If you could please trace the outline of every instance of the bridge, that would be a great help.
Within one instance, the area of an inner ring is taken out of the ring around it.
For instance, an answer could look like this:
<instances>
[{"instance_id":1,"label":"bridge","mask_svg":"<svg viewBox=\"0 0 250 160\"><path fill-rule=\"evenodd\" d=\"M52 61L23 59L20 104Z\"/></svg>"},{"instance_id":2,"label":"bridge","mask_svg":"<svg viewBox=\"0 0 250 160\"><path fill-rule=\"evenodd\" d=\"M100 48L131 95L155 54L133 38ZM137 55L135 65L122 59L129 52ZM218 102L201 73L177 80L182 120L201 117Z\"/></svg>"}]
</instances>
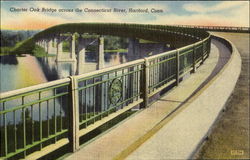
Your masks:
<instances>
[{"instance_id":1,"label":"bridge","mask_svg":"<svg viewBox=\"0 0 250 160\"><path fill-rule=\"evenodd\" d=\"M212 31L227 32L232 32L245 33L249 33L250 31L250 27L238 27L234 26L236 27L230 26L203 26L187 25L175 25L175 26L187 28L195 28L204 30L208 31Z\"/></svg>"},{"instance_id":2,"label":"bridge","mask_svg":"<svg viewBox=\"0 0 250 160\"><path fill-rule=\"evenodd\" d=\"M29 53L36 46L42 47L48 54L52 52L56 53L57 61L77 61L79 66L85 64L85 47L91 43L96 43L98 46L98 70L89 73L72 76L62 79L30 87L2 93L0 102L2 110L0 111L1 121L1 158L14 158L37 159L45 156L61 148L66 148L67 151L75 152L80 149L81 142L81 138L110 121L126 113L134 108L144 110L151 107L157 100L174 87L181 88L181 84L185 82L190 73L194 73L206 63L210 56L212 38L227 47L233 56L237 56L235 47L228 40L214 36L207 32L196 28L158 25L126 24L65 24L52 27L41 32L29 39L23 42L16 50L17 53ZM138 53L138 39L143 39L171 45L173 50L159 54L145 57L147 54L142 54L140 59L112 67L107 68L103 68L103 62L104 42L103 35L112 35L126 37L130 38L128 52L132 56ZM70 41L70 51L66 53L67 57L61 55L63 51L62 46L63 41ZM167 114L163 110L159 120L164 118ZM168 114L174 112L177 108L173 107ZM234 80L236 81L238 76L236 71ZM84 33L95 34L95 36L90 36ZM152 123L152 128L155 124L156 123ZM186 98L191 95L187 94ZM199 74L191 74L193 76ZM206 81L206 77L202 80ZM231 59L230 64L233 63Z\"/></svg>"}]
</instances>

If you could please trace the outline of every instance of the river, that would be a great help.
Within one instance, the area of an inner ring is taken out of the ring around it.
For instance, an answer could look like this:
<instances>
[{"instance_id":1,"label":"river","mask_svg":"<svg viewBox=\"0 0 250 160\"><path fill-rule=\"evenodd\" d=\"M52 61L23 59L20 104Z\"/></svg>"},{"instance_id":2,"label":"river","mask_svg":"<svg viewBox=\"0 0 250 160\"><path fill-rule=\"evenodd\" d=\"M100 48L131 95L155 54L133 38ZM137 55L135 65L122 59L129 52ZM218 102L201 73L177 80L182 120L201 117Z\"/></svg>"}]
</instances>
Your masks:
<instances>
[{"instance_id":1,"label":"river","mask_svg":"<svg viewBox=\"0 0 250 160\"><path fill-rule=\"evenodd\" d=\"M0 92L4 92L8 91L22 88L42 83L59 79L65 78L72 75L76 75L78 70L76 62L56 62L56 56L48 57L36 57L28 54L21 56L16 56L12 55L0 56L1 60L0 61L0 74L1 79ZM126 53L119 53L121 54L113 53L105 53L105 63L104 67L108 67L116 65L123 63L127 61ZM86 63L82 68L81 74L89 72L96 70L96 64L97 64L93 58L89 58Z\"/></svg>"}]
</instances>

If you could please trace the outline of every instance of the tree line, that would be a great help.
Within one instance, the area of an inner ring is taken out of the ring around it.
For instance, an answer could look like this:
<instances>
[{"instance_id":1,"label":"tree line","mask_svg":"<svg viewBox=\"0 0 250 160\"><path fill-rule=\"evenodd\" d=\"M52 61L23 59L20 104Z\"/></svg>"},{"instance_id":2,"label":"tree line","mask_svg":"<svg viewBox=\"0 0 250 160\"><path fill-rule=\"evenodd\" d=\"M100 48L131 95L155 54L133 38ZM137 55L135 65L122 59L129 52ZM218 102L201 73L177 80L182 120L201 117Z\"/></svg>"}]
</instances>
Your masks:
<instances>
[{"instance_id":1,"label":"tree line","mask_svg":"<svg viewBox=\"0 0 250 160\"><path fill-rule=\"evenodd\" d=\"M30 37L39 32L38 30L1 30L1 47L11 47L15 46L18 42L22 41Z\"/></svg>"}]
</instances>

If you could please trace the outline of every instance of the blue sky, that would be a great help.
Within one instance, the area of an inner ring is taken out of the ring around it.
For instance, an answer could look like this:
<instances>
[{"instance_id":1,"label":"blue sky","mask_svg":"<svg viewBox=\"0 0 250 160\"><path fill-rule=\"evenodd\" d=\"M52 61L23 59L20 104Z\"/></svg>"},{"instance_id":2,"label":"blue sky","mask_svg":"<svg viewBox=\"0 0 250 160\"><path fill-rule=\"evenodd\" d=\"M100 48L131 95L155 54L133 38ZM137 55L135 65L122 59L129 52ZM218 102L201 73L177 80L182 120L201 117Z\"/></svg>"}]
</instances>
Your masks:
<instances>
[{"instance_id":1,"label":"blue sky","mask_svg":"<svg viewBox=\"0 0 250 160\"><path fill-rule=\"evenodd\" d=\"M249 1L152 1L139 1L135 2L129 1L123 1L119 2L111 1L89 1L85 2L79 1L16 1L1 1L1 29L44 29L51 26L64 23L93 22L106 22L129 23L138 23L161 24L167 24L172 25L176 24L191 25L210 25L233 26L249 26ZM126 9L127 13L94 13L85 12L79 13L75 12L71 13L62 13L57 12L55 13L33 12L10 12L11 7L19 8L23 7L29 9L30 7L63 9L72 8L72 9L79 8L83 9L88 8L92 9L111 8L111 9L115 8ZM149 9L149 13L128 13L128 8ZM150 13L151 8L162 10L164 11L161 13Z\"/></svg>"}]
</instances>

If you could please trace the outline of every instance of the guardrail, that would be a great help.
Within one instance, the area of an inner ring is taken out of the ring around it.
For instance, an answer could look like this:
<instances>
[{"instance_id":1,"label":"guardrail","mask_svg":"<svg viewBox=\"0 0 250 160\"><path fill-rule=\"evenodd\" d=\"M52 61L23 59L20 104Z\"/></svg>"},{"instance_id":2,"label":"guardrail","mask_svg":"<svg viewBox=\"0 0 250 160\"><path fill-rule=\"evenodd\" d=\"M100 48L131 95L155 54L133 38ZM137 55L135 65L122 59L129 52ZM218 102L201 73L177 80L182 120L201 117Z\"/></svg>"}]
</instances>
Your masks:
<instances>
[{"instance_id":1,"label":"guardrail","mask_svg":"<svg viewBox=\"0 0 250 160\"><path fill-rule=\"evenodd\" d=\"M172 84L178 85L180 78L190 71L195 71L197 65L200 65L209 56L211 40L210 36L196 43L174 50L157 55L123 64L110 68L106 68L89 73L51 82L0 94L0 107L1 147L0 158L21 157L28 159L32 159L43 156L59 148L68 144L73 152L79 149L79 138L128 110L136 106L147 107L149 103L150 98Z\"/></svg>"},{"instance_id":2,"label":"guardrail","mask_svg":"<svg viewBox=\"0 0 250 160\"><path fill-rule=\"evenodd\" d=\"M175 25L178 27L190 28L199 29L212 31L216 31L231 32L249 33L250 33L250 27L244 27L228 26L203 26L187 25Z\"/></svg>"}]
</instances>

